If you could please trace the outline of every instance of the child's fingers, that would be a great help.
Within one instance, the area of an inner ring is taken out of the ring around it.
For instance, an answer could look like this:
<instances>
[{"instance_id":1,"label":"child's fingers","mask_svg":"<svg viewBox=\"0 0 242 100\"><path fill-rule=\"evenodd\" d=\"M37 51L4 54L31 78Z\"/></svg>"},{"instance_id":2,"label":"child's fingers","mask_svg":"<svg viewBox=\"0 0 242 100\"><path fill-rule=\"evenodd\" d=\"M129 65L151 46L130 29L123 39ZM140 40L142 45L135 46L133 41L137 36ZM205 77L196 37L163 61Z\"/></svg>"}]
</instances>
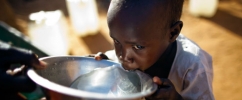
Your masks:
<instances>
[{"instance_id":1,"label":"child's fingers","mask_svg":"<svg viewBox=\"0 0 242 100\"><path fill-rule=\"evenodd\" d=\"M153 82L157 84L158 86L158 88L168 88L174 85L172 83L169 79L161 78L160 78L156 76L154 77L153 78Z\"/></svg>"},{"instance_id":2,"label":"child's fingers","mask_svg":"<svg viewBox=\"0 0 242 100\"><path fill-rule=\"evenodd\" d=\"M101 56L95 56L94 59L97 60L102 60Z\"/></svg>"},{"instance_id":3,"label":"child's fingers","mask_svg":"<svg viewBox=\"0 0 242 100\"><path fill-rule=\"evenodd\" d=\"M97 60L108 59L108 57L104 54L101 52L99 52L93 57Z\"/></svg>"},{"instance_id":4,"label":"child's fingers","mask_svg":"<svg viewBox=\"0 0 242 100\"><path fill-rule=\"evenodd\" d=\"M153 82L159 85L169 86L173 84L172 83L169 79L161 78L160 78L156 76L154 77L153 78Z\"/></svg>"},{"instance_id":5,"label":"child's fingers","mask_svg":"<svg viewBox=\"0 0 242 100\"><path fill-rule=\"evenodd\" d=\"M34 66L36 69L45 69L47 67L47 63L43 61L39 61L39 64Z\"/></svg>"},{"instance_id":6,"label":"child's fingers","mask_svg":"<svg viewBox=\"0 0 242 100\"><path fill-rule=\"evenodd\" d=\"M178 94L175 89L172 83L169 79L164 78L160 78L156 76L154 77L153 78L153 82L157 84L158 86L158 88L156 92L149 97L150 99L151 100L157 99L159 100L163 99L161 100L165 99L165 100L177 95Z\"/></svg>"},{"instance_id":7,"label":"child's fingers","mask_svg":"<svg viewBox=\"0 0 242 100\"><path fill-rule=\"evenodd\" d=\"M102 52L99 52L94 56L95 60L102 60L101 56Z\"/></svg>"},{"instance_id":8,"label":"child's fingers","mask_svg":"<svg viewBox=\"0 0 242 100\"><path fill-rule=\"evenodd\" d=\"M162 85L162 82L160 78L156 76L154 77L153 78L153 82L159 85Z\"/></svg>"},{"instance_id":9,"label":"child's fingers","mask_svg":"<svg viewBox=\"0 0 242 100\"><path fill-rule=\"evenodd\" d=\"M90 54L84 57L94 57L95 60L101 60L102 59L101 56L100 56L97 54Z\"/></svg>"},{"instance_id":10,"label":"child's fingers","mask_svg":"<svg viewBox=\"0 0 242 100\"><path fill-rule=\"evenodd\" d=\"M104 53L100 52L96 53L98 54L90 54L86 56L89 57L94 57L95 61L96 60L108 59L108 58Z\"/></svg>"}]
</instances>

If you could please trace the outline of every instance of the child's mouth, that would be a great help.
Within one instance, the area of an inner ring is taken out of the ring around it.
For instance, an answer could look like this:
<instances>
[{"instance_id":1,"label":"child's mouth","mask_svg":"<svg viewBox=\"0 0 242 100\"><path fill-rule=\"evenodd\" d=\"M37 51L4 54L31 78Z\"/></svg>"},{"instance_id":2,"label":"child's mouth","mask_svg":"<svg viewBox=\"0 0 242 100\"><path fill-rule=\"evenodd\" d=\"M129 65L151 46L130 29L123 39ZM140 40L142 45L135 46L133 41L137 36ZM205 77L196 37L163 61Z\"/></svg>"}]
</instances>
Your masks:
<instances>
[{"instance_id":1,"label":"child's mouth","mask_svg":"<svg viewBox=\"0 0 242 100\"><path fill-rule=\"evenodd\" d=\"M126 66L122 64L122 66L125 70L130 71L135 71L137 69L135 68L131 68Z\"/></svg>"}]
</instances>

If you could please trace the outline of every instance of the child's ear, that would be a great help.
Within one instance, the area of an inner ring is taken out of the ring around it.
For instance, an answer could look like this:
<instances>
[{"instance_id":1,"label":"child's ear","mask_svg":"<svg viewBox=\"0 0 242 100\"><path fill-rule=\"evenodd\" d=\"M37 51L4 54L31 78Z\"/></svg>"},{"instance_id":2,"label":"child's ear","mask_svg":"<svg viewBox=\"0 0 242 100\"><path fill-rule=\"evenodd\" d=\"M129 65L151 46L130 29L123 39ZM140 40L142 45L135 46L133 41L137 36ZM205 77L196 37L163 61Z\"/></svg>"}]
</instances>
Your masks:
<instances>
[{"instance_id":1,"label":"child's ear","mask_svg":"<svg viewBox=\"0 0 242 100\"><path fill-rule=\"evenodd\" d=\"M178 21L172 25L170 33L170 42L174 42L180 33L181 30L183 26L183 22L182 21Z\"/></svg>"}]
</instances>

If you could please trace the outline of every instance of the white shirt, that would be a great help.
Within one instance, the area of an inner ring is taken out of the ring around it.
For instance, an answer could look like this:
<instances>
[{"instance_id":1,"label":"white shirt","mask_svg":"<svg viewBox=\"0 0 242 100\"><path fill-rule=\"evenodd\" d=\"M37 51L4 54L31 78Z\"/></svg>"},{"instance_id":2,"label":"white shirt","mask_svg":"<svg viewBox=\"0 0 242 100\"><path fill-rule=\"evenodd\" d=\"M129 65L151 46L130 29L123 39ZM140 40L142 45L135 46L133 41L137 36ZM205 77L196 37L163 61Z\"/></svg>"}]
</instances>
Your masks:
<instances>
[{"instance_id":1,"label":"white shirt","mask_svg":"<svg viewBox=\"0 0 242 100\"><path fill-rule=\"evenodd\" d=\"M213 71L212 64L212 60L211 56L199 47L198 45L187 38L184 35L180 34L176 40L177 40L177 48L176 55L169 74L168 79L172 82L175 87L177 92L186 100L214 100L213 90L212 89ZM107 51L105 54L111 59L118 62L118 60L113 49L112 51Z\"/></svg>"}]
</instances>

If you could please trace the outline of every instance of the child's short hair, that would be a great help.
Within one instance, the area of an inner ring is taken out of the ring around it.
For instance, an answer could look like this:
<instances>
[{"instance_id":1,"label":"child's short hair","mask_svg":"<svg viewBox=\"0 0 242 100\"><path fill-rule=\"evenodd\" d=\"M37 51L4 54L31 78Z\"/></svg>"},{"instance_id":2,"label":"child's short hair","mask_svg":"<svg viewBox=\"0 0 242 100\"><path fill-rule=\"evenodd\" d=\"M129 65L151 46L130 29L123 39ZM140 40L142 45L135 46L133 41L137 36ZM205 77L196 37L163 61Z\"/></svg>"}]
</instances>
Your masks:
<instances>
[{"instance_id":1,"label":"child's short hair","mask_svg":"<svg viewBox=\"0 0 242 100\"><path fill-rule=\"evenodd\" d=\"M182 13L183 4L184 0L169 0L169 4L168 9L169 17L168 20L167 18L168 22L167 24L170 25L167 27L171 27L175 22L180 20Z\"/></svg>"},{"instance_id":2,"label":"child's short hair","mask_svg":"<svg viewBox=\"0 0 242 100\"><path fill-rule=\"evenodd\" d=\"M112 2L118 6L122 7L122 9L125 9L127 7L136 7L136 6L141 8L142 10L147 3L151 3L153 1L155 7L158 7L154 9L157 11L154 11L158 19L154 19L157 20L153 22L164 23L160 26L162 26L162 28L166 28L166 29L171 27L174 23L180 20L182 12L183 4L184 0L112 0ZM160 9L165 9L165 10L165 12L159 12L160 11L164 11ZM162 22L160 22L159 19L162 20L164 21ZM128 3L128 4L125 3L129 2ZM162 6L165 6L165 8L164 7ZM165 16L164 14L165 13ZM161 18L162 17L164 18Z\"/></svg>"}]
</instances>

